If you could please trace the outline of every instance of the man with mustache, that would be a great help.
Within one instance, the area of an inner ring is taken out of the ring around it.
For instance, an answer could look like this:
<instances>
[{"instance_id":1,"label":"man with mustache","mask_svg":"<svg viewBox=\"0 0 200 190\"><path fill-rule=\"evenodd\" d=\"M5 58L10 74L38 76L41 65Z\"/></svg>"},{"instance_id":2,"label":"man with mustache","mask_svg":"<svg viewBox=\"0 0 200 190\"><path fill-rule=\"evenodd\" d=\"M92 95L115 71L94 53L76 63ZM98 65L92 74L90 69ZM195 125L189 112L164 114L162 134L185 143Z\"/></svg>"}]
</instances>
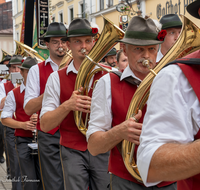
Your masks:
<instances>
[{"instance_id":1,"label":"man with mustache","mask_svg":"<svg viewBox=\"0 0 200 190\"><path fill-rule=\"evenodd\" d=\"M112 173L110 183L110 189L119 190L125 189L130 190L135 189L140 190L149 189L136 180L127 170L123 162L123 159L121 153L121 141L124 139L129 141L138 145L140 144L139 139L142 128L142 119L140 119L138 124L138 118L142 116L141 110L136 116L126 120L126 114L133 95L135 92L140 82L146 77L149 72L148 68L144 66L142 62L145 60L150 60L150 68L154 68L156 64L156 58L159 44L163 43L164 35L162 40L160 35L157 31L156 26L152 19L145 19L136 15L131 20L126 31L125 36L120 42L125 43L123 50L128 59L128 65L125 69L120 77L112 73L103 76L98 82L93 93L91 107L91 112L88 131L87 130L88 149L93 156L99 155L108 151L111 151L109 161L108 171ZM172 182L160 184L153 189L175 189L176 185ZM145 110L143 114L144 116Z\"/></svg>"},{"instance_id":2,"label":"man with mustache","mask_svg":"<svg viewBox=\"0 0 200 190\"><path fill-rule=\"evenodd\" d=\"M91 28L89 21L85 19L77 18L70 23L66 38L68 49L72 51L73 60L67 67L57 72L51 74L47 82L42 105L41 116L41 121L40 121L42 130L46 132L53 129L60 124L60 132L61 136L60 141L61 156L65 183L65 188L68 190L84 190L88 189L102 190L106 189L109 182L109 175L107 172L109 151L95 157L91 155L87 149L86 137L78 130L74 120L73 111L80 111L84 113L89 113L92 92L91 87L88 96L80 94L82 87L78 90L74 91L74 87L78 71L85 57L86 56L82 53L83 49L87 55L94 45L94 41L93 37L99 32L96 28ZM94 79L91 80L90 86L93 87L94 82L106 72L100 72L94 75Z\"/></svg>"},{"instance_id":3,"label":"man with mustache","mask_svg":"<svg viewBox=\"0 0 200 190\"><path fill-rule=\"evenodd\" d=\"M43 38L48 49L50 55L48 59L32 67L29 72L27 78L24 101L24 108L27 115L31 115L38 112L38 116L39 115L42 104L43 95L46 83L49 76L52 72L57 71L65 53L67 49L66 42L61 39L66 35L66 29L63 23L54 22L49 25L46 33ZM39 157L41 172L41 176L43 184L43 189L46 190L52 189L63 190L64 186L62 170L60 158L59 144L60 134L58 127L52 130L47 133L41 131L38 118L37 128L38 134L38 145Z\"/></svg>"}]
</instances>

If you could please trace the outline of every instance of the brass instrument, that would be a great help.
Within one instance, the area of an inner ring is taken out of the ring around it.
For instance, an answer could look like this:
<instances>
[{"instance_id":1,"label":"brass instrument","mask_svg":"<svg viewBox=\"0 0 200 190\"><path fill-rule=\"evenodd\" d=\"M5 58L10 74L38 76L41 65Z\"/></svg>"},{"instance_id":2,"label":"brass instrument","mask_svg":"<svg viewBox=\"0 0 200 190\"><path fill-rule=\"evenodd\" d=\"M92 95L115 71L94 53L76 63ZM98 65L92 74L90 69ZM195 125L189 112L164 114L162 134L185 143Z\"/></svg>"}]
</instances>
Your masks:
<instances>
[{"instance_id":1,"label":"brass instrument","mask_svg":"<svg viewBox=\"0 0 200 190\"><path fill-rule=\"evenodd\" d=\"M64 53L66 53L61 62L59 66L59 69L61 69L68 65L72 60L73 58L71 51L72 50L69 50ZM58 48L62 50L58 50L60 51L64 51L63 48Z\"/></svg>"},{"instance_id":2,"label":"brass instrument","mask_svg":"<svg viewBox=\"0 0 200 190\"><path fill-rule=\"evenodd\" d=\"M27 57L29 56L34 57L40 62L44 61L45 59L41 56L39 55L37 51L30 47L25 44L22 43L15 40L16 44L16 49L15 54L18 55L22 55L22 57Z\"/></svg>"},{"instance_id":3,"label":"brass instrument","mask_svg":"<svg viewBox=\"0 0 200 190\"><path fill-rule=\"evenodd\" d=\"M27 54L29 56L33 58L36 58L37 62L39 63L45 60L44 59L43 57L42 59L31 52L25 49L24 50Z\"/></svg>"},{"instance_id":4,"label":"brass instrument","mask_svg":"<svg viewBox=\"0 0 200 190\"><path fill-rule=\"evenodd\" d=\"M197 50L200 49L200 22L189 15L185 16L181 15L182 16L183 24L182 30L180 35L175 44L161 60L158 65L154 68L154 72L157 73L168 63L178 58L180 58ZM151 85L155 76L155 74L150 72L146 77L141 83L137 89L131 101L127 114L126 119L128 119L131 117L135 114L136 114L139 109L142 110L148 98ZM135 144L130 142L126 140L123 140L122 147L122 154L125 166L129 172L134 178L140 182L142 182L142 180L140 175L135 161L133 155L135 147ZM196 20L197 22L193 23Z\"/></svg>"},{"instance_id":5,"label":"brass instrument","mask_svg":"<svg viewBox=\"0 0 200 190\"><path fill-rule=\"evenodd\" d=\"M11 56L10 54L5 51L6 50L1 49L2 53L3 57L2 55L2 60L1 61L3 61L3 59L4 59L6 55L10 55Z\"/></svg>"},{"instance_id":6,"label":"brass instrument","mask_svg":"<svg viewBox=\"0 0 200 190\"><path fill-rule=\"evenodd\" d=\"M122 39L124 36L124 31L122 30L113 23L107 19L108 18L103 17L104 21L104 27L103 29L100 37L88 55L85 55L86 57L83 61L80 67L76 78L75 89L76 90L77 90L81 87L83 87L82 95L85 94L87 95L89 90L88 89L88 85L92 76L97 72L101 71L105 71L109 72L110 70L100 66L98 63L109 51L117 42L115 41ZM82 134L86 135L87 127L88 114L87 113L86 118L85 125L82 119L82 112L76 111L74 111L74 116L75 122L78 128L81 132ZM102 68L97 69L93 71L93 70L95 66L96 65ZM84 49L83 50L82 54L85 54Z\"/></svg>"}]
</instances>

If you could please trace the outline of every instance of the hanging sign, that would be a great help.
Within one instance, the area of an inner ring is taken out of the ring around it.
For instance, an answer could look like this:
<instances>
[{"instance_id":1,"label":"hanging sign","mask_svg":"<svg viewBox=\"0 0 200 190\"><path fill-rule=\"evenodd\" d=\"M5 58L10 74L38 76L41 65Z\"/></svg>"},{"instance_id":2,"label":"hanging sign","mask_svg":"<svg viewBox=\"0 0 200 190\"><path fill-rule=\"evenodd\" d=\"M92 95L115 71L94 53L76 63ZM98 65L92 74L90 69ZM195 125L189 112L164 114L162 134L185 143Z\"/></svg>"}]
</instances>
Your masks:
<instances>
[{"instance_id":1,"label":"hanging sign","mask_svg":"<svg viewBox=\"0 0 200 190\"><path fill-rule=\"evenodd\" d=\"M40 38L44 36L47 30L47 28L49 24L49 7L48 0L38 0L38 5L37 9L38 15L37 13L38 17L38 25L37 23L38 29L38 46L46 48L45 47L45 43Z\"/></svg>"},{"instance_id":2,"label":"hanging sign","mask_svg":"<svg viewBox=\"0 0 200 190\"><path fill-rule=\"evenodd\" d=\"M123 31L127 31L126 30L128 26L128 15L123 15L121 16L122 22L122 27Z\"/></svg>"}]
</instances>

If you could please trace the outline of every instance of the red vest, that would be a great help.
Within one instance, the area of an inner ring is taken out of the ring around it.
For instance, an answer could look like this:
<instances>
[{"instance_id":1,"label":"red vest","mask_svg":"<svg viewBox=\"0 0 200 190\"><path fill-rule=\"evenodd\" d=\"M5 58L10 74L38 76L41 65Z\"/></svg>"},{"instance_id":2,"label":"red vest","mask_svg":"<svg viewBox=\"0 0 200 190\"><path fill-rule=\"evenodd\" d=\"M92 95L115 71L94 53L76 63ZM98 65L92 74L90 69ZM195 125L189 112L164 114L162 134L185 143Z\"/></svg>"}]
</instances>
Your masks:
<instances>
[{"instance_id":1,"label":"red vest","mask_svg":"<svg viewBox=\"0 0 200 190\"><path fill-rule=\"evenodd\" d=\"M8 82L4 83L5 93L6 91L6 97L7 95L14 87L14 86L11 81L6 81Z\"/></svg>"},{"instance_id":2,"label":"red vest","mask_svg":"<svg viewBox=\"0 0 200 190\"><path fill-rule=\"evenodd\" d=\"M199 101L200 101L200 86L199 88L200 80L200 65L192 65L178 64L181 69L185 75L193 89ZM185 180L178 181L177 186L178 190L199 190L200 188L200 174L198 174L194 176ZM197 51L185 57L186 58L200 58L200 50ZM200 139L200 129L197 134L196 134L194 138L196 139Z\"/></svg>"},{"instance_id":3,"label":"red vest","mask_svg":"<svg viewBox=\"0 0 200 190\"><path fill-rule=\"evenodd\" d=\"M53 71L51 66L50 63L47 63L45 67L45 61L42 62L38 64L39 69L40 85L40 94L41 96L44 92L46 83L48 78ZM40 113L40 109L38 113L37 129L40 130L41 130L40 125L40 118L39 120ZM49 134L54 135L55 133L59 128L60 127L57 127L48 132Z\"/></svg>"},{"instance_id":4,"label":"red vest","mask_svg":"<svg viewBox=\"0 0 200 190\"><path fill-rule=\"evenodd\" d=\"M30 121L30 116L28 116L25 112L23 108L24 99L25 89L21 94L20 91L20 87L18 87L13 90L13 91L15 98L16 106L16 110L15 112L16 118L15 120L24 122L26 121ZM15 129L15 136L26 137L33 137L32 135L32 131L28 130L20 129Z\"/></svg>"},{"instance_id":5,"label":"red vest","mask_svg":"<svg viewBox=\"0 0 200 190\"><path fill-rule=\"evenodd\" d=\"M60 144L66 147L77 150L84 151L87 149L87 145L86 138L79 130L76 125L74 119L73 111L70 111L66 118L64 119L60 125ZM67 76L66 71L68 67L63 68L63 69L58 71L59 76L60 80L60 100L61 104L70 98L74 89L76 79L77 75L73 72L69 72ZM94 75L94 77L93 82L97 80L105 74L107 73L105 72L99 72ZM91 88L88 95L89 96L91 97L92 93L92 92ZM82 117L84 121L86 114L82 113Z\"/></svg>"},{"instance_id":6,"label":"red vest","mask_svg":"<svg viewBox=\"0 0 200 190\"><path fill-rule=\"evenodd\" d=\"M113 127L125 121L127 112L128 109L133 96L137 88L137 86L130 84L123 80L121 82L120 79L117 75L111 73L110 75L111 81L111 85L112 103L111 108L113 117L112 124ZM121 178L131 181L138 184L143 185L143 184L139 182L129 173L124 164L122 156L117 147L115 146L111 151L110 153L109 164L108 170L115 175L116 175ZM157 185L159 187L166 186L174 182L164 182ZM141 123L143 122L143 118L145 113L146 113L146 105L143 110L143 114L139 121ZM137 150L138 146L136 146L134 155L135 161L136 159Z\"/></svg>"}]
</instances>

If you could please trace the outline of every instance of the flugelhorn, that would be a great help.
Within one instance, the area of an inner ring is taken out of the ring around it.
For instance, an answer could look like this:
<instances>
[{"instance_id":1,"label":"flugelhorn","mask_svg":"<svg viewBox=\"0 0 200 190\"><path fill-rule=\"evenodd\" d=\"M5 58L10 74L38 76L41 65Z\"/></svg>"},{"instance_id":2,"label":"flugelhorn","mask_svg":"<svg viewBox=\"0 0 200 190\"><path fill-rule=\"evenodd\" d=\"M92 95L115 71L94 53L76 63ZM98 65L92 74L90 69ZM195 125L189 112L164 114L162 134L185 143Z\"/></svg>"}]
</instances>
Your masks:
<instances>
[{"instance_id":1,"label":"flugelhorn","mask_svg":"<svg viewBox=\"0 0 200 190\"><path fill-rule=\"evenodd\" d=\"M185 16L181 15L183 22L182 30L180 35L176 42L173 46L161 60L154 69L154 72L157 73L168 63L178 58L180 58L189 54L199 49L200 49L200 23L199 21L194 23L194 17L189 16L191 15ZM127 114L126 119L128 119L133 115L137 113L139 109L142 110L147 101L149 95L150 87L152 83L155 76L151 71L141 83L137 89L131 101ZM133 155L135 144L130 142L126 140L123 140L122 147L122 154L125 166L129 172L134 178L140 182L142 182L142 180L137 167L136 162L134 159ZM187 18L190 17L191 19Z\"/></svg>"},{"instance_id":2,"label":"flugelhorn","mask_svg":"<svg viewBox=\"0 0 200 190\"><path fill-rule=\"evenodd\" d=\"M88 94L88 88L90 80L95 73L103 70L108 72L111 71L107 69L100 66L98 63L109 51L117 42L115 41L122 39L124 36L124 31L120 29L120 28L110 21L107 18L103 17L104 21L104 27L100 36L96 43L90 52L83 61L79 69L76 79L75 86L75 90L77 90L81 87L83 87L82 95L83 94L89 95ZM74 116L75 122L78 128L81 132L82 134L86 135L87 127L87 123L88 114L86 117L86 121L84 122L82 118L82 112L76 111L74 111ZM97 64L100 68L94 71L94 68Z\"/></svg>"}]
</instances>

